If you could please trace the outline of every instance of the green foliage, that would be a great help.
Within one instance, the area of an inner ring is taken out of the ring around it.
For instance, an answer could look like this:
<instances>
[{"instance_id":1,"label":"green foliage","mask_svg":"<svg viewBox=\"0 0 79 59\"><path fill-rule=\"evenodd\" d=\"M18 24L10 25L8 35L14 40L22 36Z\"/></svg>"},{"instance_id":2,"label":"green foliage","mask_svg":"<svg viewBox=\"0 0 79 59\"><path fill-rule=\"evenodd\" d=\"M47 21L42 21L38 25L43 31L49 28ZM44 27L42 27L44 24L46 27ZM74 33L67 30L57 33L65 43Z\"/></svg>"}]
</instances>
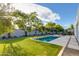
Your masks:
<instances>
[{"instance_id":1,"label":"green foliage","mask_svg":"<svg viewBox=\"0 0 79 59\"><path fill-rule=\"evenodd\" d=\"M12 18L10 13L12 12L9 12L10 8L10 4L9 3L3 4L5 3L1 3L0 6L0 35L4 33L7 33L12 31L13 30L13 26L11 20L12 22Z\"/></svg>"},{"instance_id":2,"label":"green foliage","mask_svg":"<svg viewBox=\"0 0 79 59\"><path fill-rule=\"evenodd\" d=\"M16 23L20 29L24 29L24 24L22 20L19 20L15 21L15 25Z\"/></svg>"},{"instance_id":3,"label":"green foliage","mask_svg":"<svg viewBox=\"0 0 79 59\"><path fill-rule=\"evenodd\" d=\"M66 31L70 31L74 30L74 27L72 23L66 30Z\"/></svg>"},{"instance_id":4,"label":"green foliage","mask_svg":"<svg viewBox=\"0 0 79 59\"><path fill-rule=\"evenodd\" d=\"M57 23L56 27L55 27L58 32L60 32L64 30L62 26L58 24Z\"/></svg>"},{"instance_id":5,"label":"green foliage","mask_svg":"<svg viewBox=\"0 0 79 59\"><path fill-rule=\"evenodd\" d=\"M9 18L4 17L0 17L0 35L4 33L11 32L13 28L11 23L11 19Z\"/></svg>"},{"instance_id":6,"label":"green foliage","mask_svg":"<svg viewBox=\"0 0 79 59\"><path fill-rule=\"evenodd\" d=\"M13 15L17 20L16 19L15 24L17 24L20 29L22 29L26 31L26 25L25 25L28 18L28 15L18 10L16 10L12 13L12 17ZM18 20L18 18L19 18L19 19Z\"/></svg>"},{"instance_id":7,"label":"green foliage","mask_svg":"<svg viewBox=\"0 0 79 59\"><path fill-rule=\"evenodd\" d=\"M67 33L65 34L72 35L74 34L74 27L72 23L65 31Z\"/></svg>"},{"instance_id":8,"label":"green foliage","mask_svg":"<svg viewBox=\"0 0 79 59\"><path fill-rule=\"evenodd\" d=\"M33 12L29 14L27 14L18 10L13 11L15 12L11 12L7 11L10 10L10 4L9 3L6 5L2 3L3 4L0 4L1 9L0 10L0 32L1 30L0 34L10 32L12 31L14 26L12 24L13 22L15 26L15 24L18 25L19 29L23 29L25 31L29 31L30 32L34 30L39 30L41 32L48 32L46 31L51 32L51 30L55 30L59 32L63 30L63 27L61 25L50 22L49 22L44 26L41 20L37 18L39 17L36 16L38 16L36 12ZM13 21L12 17L14 17L18 20L14 21ZM11 7L11 9L12 9L12 8ZM5 18L5 16L6 16L6 17ZM11 17L10 18L10 16L11 16ZM73 29L73 26L72 27Z\"/></svg>"},{"instance_id":9,"label":"green foliage","mask_svg":"<svg viewBox=\"0 0 79 59\"><path fill-rule=\"evenodd\" d=\"M74 29L74 25L72 23L69 27L69 29Z\"/></svg>"},{"instance_id":10,"label":"green foliage","mask_svg":"<svg viewBox=\"0 0 79 59\"><path fill-rule=\"evenodd\" d=\"M12 16L17 17L23 18L21 19L23 20L28 18L28 15L18 10L15 10L12 14Z\"/></svg>"},{"instance_id":11,"label":"green foliage","mask_svg":"<svg viewBox=\"0 0 79 59\"><path fill-rule=\"evenodd\" d=\"M30 31L30 32L38 27L38 25L43 24L40 22L42 21L38 19L37 16L36 12L33 12L29 14L26 14L20 11L16 10L17 11L13 12L13 15L11 15L15 17L20 19L16 20L16 22L15 22L18 26L20 29L24 29L26 31Z\"/></svg>"},{"instance_id":12,"label":"green foliage","mask_svg":"<svg viewBox=\"0 0 79 59\"><path fill-rule=\"evenodd\" d=\"M53 31L60 32L61 32L65 29L60 25L55 23L49 22L44 26L48 29L50 29L46 31L50 32Z\"/></svg>"},{"instance_id":13,"label":"green foliage","mask_svg":"<svg viewBox=\"0 0 79 59\"><path fill-rule=\"evenodd\" d=\"M47 28L51 28L49 29L54 28L55 28L55 25L57 24L50 22L48 22L45 26Z\"/></svg>"}]
</instances>

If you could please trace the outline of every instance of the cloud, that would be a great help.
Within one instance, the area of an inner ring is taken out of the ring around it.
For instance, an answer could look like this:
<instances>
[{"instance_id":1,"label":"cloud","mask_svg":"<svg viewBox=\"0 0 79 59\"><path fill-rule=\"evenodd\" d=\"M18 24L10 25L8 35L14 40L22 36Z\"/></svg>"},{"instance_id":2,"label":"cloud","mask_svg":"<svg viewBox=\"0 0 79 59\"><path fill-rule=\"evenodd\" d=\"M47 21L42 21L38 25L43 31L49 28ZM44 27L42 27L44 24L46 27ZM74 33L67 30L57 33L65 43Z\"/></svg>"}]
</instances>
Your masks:
<instances>
[{"instance_id":1,"label":"cloud","mask_svg":"<svg viewBox=\"0 0 79 59\"><path fill-rule=\"evenodd\" d=\"M16 3L18 4L13 4L13 5L15 8L16 9L22 10L21 11L26 13L37 12L38 16L38 18L40 18L44 23L45 21L45 23L50 21L51 22L55 22L55 20L60 20L60 18L59 14L52 11L48 8L37 4L25 3Z\"/></svg>"}]
</instances>

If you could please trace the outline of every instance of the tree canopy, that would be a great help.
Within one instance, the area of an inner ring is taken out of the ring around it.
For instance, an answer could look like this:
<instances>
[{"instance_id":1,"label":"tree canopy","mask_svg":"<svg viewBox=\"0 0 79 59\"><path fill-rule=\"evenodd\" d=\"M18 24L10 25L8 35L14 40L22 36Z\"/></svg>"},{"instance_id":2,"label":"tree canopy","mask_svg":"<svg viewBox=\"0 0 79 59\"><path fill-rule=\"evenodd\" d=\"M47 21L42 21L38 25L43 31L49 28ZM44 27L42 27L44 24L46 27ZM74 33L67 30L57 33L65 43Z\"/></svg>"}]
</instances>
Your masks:
<instances>
[{"instance_id":1,"label":"tree canopy","mask_svg":"<svg viewBox=\"0 0 79 59\"><path fill-rule=\"evenodd\" d=\"M64 30L64 28L60 25L55 23L49 22L44 26L50 30L48 31L53 31L60 32Z\"/></svg>"},{"instance_id":2,"label":"tree canopy","mask_svg":"<svg viewBox=\"0 0 79 59\"><path fill-rule=\"evenodd\" d=\"M3 4L0 4L0 34L11 32L11 31L15 29L13 29L15 24L16 25L20 28L18 29L22 29L27 32L28 31L39 30L37 31L43 32L50 31L51 33L51 30L57 30L55 31L60 32L64 30L64 28L60 25L55 23L49 22L44 26L44 25L41 20L37 17L39 15L35 12L33 12L29 14L27 14L23 12L18 10L15 10L12 12L8 10L12 10L12 8L10 8L10 4L9 3L5 4L1 3ZM13 18L13 17L17 19L15 21ZM73 28L73 26L70 27ZM13 24L12 25L12 23L13 23Z\"/></svg>"},{"instance_id":3,"label":"tree canopy","mask_svg":"<svg viewBox=\"0 0 79 59\"><path fill-rule=\"evenodd\" d=\"M10 8L9 9L10 5L8 2L7 4L1 3L0 6L0 35L4 33L7 33L12 31L13 30L12 26L13 28L12 21L12 17L11 19L9 10Z\"/></svg>"}]
</instances>

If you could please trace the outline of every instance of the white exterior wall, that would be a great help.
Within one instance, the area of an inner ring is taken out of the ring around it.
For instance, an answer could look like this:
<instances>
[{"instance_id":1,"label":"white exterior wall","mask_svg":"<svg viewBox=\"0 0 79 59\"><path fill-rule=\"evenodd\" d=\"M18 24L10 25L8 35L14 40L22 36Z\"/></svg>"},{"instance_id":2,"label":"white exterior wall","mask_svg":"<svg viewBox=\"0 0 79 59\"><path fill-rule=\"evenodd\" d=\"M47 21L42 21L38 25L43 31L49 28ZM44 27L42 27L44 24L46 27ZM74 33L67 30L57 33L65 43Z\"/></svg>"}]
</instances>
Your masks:
<instances>
[{"instance_id":1,"label":"white exterior wall","mask_svg":"<svg viewBox=\"0 0 79 59\"><path fill-rule=\"evenodd\" d=\"M76 33L77 29L77 25L76 27L77 24L75 22L74 29L74 33L77 38L77 31Z\"/></svg>"},{"instance_id":2,"label":"white exterior wall","mask_svg":"<svg viewBox=\"0 0 79 59\"><path fill-rule=\"evenodd\" d=\"M11 32L11 37L16 37L14 36L18 37L26 35L24 34L26 33L22 30L15 30L12 34Z\"/></svg>"},{"instance_id":3,"label":"white exterior wall","mask_svg":"<svg viewBox=\"0 0 79 59\"><path fill-rule=\"evenodd\" d=\"M27 35L38 35L42 34L38 31L34 31L30 32L27 32Z\"/></svg>"},{"instance_id":4,"label":"white exterior wall","mask_svg":"<svg viewBox=\"0 0 79 59\"><path fill-rule=\"evenodd\" d=\"M25 35L25 32L22 30L16 29L18 30L13 31L15 32L10 33L11 37L20 37ZM27 35L38 35L42 34L38 31L34 31L30 32L27 32ZM8 34L4 34L0 36L1 37L6 36L4 37L8 38Z\"/></svg>"},{"instance_id":5,"label":"white exterior wall","mask_svg":"<svg viewBox=\"0 0 79 59\"><path fill-rule=\"evenodd\" d=\"M1 39L4 35L7 39L8 37L7 32L6 34L2 34L0 37Z\"/></svg>"},{"instance_id":6,"label":"white exterior wall","mask_svg":"<svg viewBox=\"0 0 79 59\"><path fill-rule=\"evenodd\" d=\"M79 25L77 20L77 24L76 22L74 32L77 39L79 42Z\"/></svg>"},{"instance_id":7,"label":"white exterior wall","mask_svg":"<svg viewBox=\"0 0 79 59\"><path fill-rule=\"evenodd\" d=\"M79 7L78 9L76 19L74 27L74 32L77 39L79 42Z\"/></svg>"},{"instance_id":8,"label":"white exterior wall","mask_svg":"<svg viewBox=\"0 0 79 59\"><path fill-rule=\"evenodd\" d=\"M17 36L15 37L20 37L25 35L25 32L22 30L16 30L12 33L11 34L12 37ZM27 35L33 35L37 34L38 36L39 32L40 31L34 31L30 32L27 32Z\"/></svg>"}]
</instances>

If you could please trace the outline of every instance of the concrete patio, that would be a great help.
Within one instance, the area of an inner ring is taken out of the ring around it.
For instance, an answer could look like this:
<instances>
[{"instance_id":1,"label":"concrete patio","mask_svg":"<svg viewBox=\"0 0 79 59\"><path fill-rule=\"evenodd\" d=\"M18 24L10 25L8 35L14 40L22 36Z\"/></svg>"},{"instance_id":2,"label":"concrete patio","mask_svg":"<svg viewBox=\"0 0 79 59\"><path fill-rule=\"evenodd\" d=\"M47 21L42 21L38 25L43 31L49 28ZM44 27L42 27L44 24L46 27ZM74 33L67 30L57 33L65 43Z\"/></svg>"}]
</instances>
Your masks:
<instances>
[{"instance_id":1,"label":"concrete patio","mask_svg":"<svg viewBox=\"0 0 79 59\"><path fill-rule=\"evenodd\" d=\"M79 46L77 41L74 36L61 36L61 37L51 41L48 43L59 45L64 47L64 49L61 54L63 56L79 56Z\"/></svg>"},{"instance_id":2,"label":"concrete patio","mask_svg":"<svg viewBox=\"0 0 79 59\"><path fill-rule=\"evenodd\" d=\"M48 43L55 44L65 47L66 46L68 42L70 37L71 37L70 41L68 45L68 48L70 48L74 49L79 50L78 42L76 40L74 36L61 36L61 37L51 41Z\"/></svg>"},{"instance_id":3,"label":"concrete patio","mask_svg":"<svg viewBox=\"0 0 79 59\"><path fill-rule=\"evenodd\" d=\"M58 38L49 42L49 43L59 45L64 47L64 45L65 47L70 37L68 36L62 36Z\"/></svg>"},{"instance_id":4,"label":"concrete patio","mask_svg":"<svg viewBox=\"0 0 79 59\"><path fill-rule=\"evenodd\" d=\"M62 56L79 56L79 50L72 49L70 48L66 48L63 53Z\"/></svg>"},{"instance_id":5,"label":"concrete patio","mask_svg":"<svg viewBox=\"0 0 79 59\"><path fill-rule=\"evenodd\" d=\"M77 41L74 36L71 36L71 39L67 47L70 48L77 50L79 50L79 46Z\"/></svg>"}]
</instances>

